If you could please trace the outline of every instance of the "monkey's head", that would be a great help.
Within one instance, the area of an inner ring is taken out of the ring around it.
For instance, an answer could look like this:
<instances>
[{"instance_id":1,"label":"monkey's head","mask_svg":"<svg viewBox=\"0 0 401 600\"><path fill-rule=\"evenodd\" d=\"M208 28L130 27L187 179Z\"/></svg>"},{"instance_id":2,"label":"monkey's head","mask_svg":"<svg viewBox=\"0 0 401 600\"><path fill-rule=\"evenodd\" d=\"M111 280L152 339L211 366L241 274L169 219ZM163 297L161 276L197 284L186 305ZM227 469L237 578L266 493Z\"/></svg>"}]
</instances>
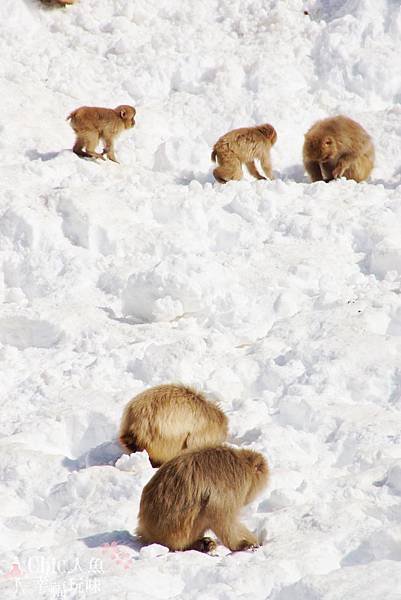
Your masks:
<instances>
[{"instance_id":1,"label":"monkey's head","mask_svg":"<svg viewBox=\"0 0 401 600\"><path fill-rule=\"evenodd\" d=\"M320 162L327 162L336 157L338 150L336 141L333 136L327 135L322 137L318 136L313 136L306 134L304 151L309 160Z\"/></svg>"},{"instance_id":2,"label":"monkey's head","mask_svg":"<svg viewBox=\"0 0 401 600\"><path fill-rule=\"evenodd\" d=\"M264 124L259 126L258 125L258 130L268 139L269 139L272 146L274 145L277 139L277 133L273 126L269 124Z\"/></svg>"},{"instance_id":3,"label":"monkey's head","mask_svg":"<svg viewBox=\"0 0 401 600\"><path fill-rule=\"evenodd\" d=\"M119 116L122 120L126 129L134 127L135 123L135 116L136 112L135 108L129 105L120 105L114 109Z\"/></svg>"},{"instance_id":4,"label":"monkey's head","mask_svg":"<svg viewBox=\"0 0 401 600\"><path fill-rule=\"evenodd\" d=\"M247 467L249 475L249 487L246 499L246 504L252 501L267 484L269 476L269 469L267 461L262 454L251 450L244 449L241 452L242 457Z\"/></svg>"}]
</instances>

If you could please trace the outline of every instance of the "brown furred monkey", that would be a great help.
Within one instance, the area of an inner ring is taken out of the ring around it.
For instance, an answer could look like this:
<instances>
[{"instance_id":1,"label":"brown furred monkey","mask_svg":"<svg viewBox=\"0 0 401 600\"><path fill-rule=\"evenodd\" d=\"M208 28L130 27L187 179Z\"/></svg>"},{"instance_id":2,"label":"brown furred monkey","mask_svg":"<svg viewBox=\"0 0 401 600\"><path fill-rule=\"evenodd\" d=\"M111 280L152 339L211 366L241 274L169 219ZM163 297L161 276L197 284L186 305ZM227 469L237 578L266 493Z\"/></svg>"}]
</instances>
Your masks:
<instances>
[{"instance_id":1,"label":"brown furred monkey","mask_svg":"<svg viewBox=\"0 0 401 600\"><path fill-rule=\"evenodd\" d=\"M73 152L82 157L88 157L105 159L104 155L114 162L118 162L115 155L114 148L114 140L124 130L134 127L136 111L134 107L127 105L120 105L114 109L83 106L73 111L67 118L70 122L72 128L76 134L76 140L73 148ZM104 149L102 154L95 151L100 138L104 143Z\"/></svg>"},{"instance_id":2,"label":"brown furred monkey","mask_svg":"<svg viewBox=\"0 0 401 600\"><path fill-rule=\"evenodd\" d=\"M305 135L303 150L303 160L305 168L313 182L318 181L329 181L342 177L360 182L367 179L373 169L375 156L373 143L370 137L360 124L345 116L340 115L335 117L323 119L314 124Z\"/></svg>"},{"instance_id":3,"label":"brown furred monkey","mask_svg":"<svg viewBox=\"0 0 401 600\"><path fill-rule=\"evenodd\" d=\"M185 453L164 464L156 473L144 488L141 498L137 533L145 543L158 543L166 546L171 550L186 550L193 549L208 553L216 548L216 543L211 538L203 537L206 530L211 529L226 547L233 551L244 550L257 547L258 539L238 520L240 508L252 501L267 484L269 473L268 464L262 454L246 449L238 449L222 446L215 446Z\"/></svg>"},{"instance_id":4,"label":"brown furred monkey","mask_svg":"<svg viewBox=\"0 0 401 600\"><path fill-rule=\"evenodd\" d=\"M274 128L269 124L263 124L258 126L236 129L229 132L224 135L215 143L211 156L212 161L217 161L219 165L213 172L215 179L221 183L225 183L230 180L239 180L243 177L242 166L244 162L250 174L257 179L273 179L272 169L270 155L270 150L277 140L277 134ZM258 171L255 165L255 159L259 160L266 176L262 176Z\"/></svg>"},{"instance_id":5,"label":"brown furred monkey","mask_svg":"<svg viewBox=\"0 0 401 600\"><path fill-rule=\"evenodd\" d=\"M226 440L228 431L228 421L226 416L216 404L209 400L201 393L187 386L176 384L165 384L148 389L133 398L125 408L121 423L119 441L130 452L147 450L152 466L159 466L188 449L193 449L220 444Z\"/></svg>"}]
</instances>

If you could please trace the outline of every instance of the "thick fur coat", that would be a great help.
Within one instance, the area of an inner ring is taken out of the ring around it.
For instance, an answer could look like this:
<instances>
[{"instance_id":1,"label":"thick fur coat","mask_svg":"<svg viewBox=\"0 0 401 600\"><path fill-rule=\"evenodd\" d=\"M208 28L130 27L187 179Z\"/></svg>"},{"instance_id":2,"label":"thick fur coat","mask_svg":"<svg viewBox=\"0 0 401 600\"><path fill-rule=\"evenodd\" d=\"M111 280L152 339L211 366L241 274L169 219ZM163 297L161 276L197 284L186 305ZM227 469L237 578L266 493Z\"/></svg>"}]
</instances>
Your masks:
<instances>
[{"instance_id":1,"label":"thick fur coat","mask_svg":"<svg viewBox=\"0 0 401 600\"><path fill-rule=\"evenodd\" d=\"M226 416L216 404L208 399L201 393L187 386L172 384L168 384L151 388L139 394L129 402L124 411L120 429L120 443L131 452L147 450L153 465L157 466L167 461L188 449L194 449L222 443L226 440L228 429L228 421Z\"/></svg>"},{"instance_id":2,"label":"thick fur coat","mask_svg":"<svg viewBox=\"0 0 401 600\"><path fill-rule=\"evenodd\" d=\"M219 446L185 453L163 465L144 488L140 502L139 523L137 532L146 543L160 543L174 550L196 549L206 551L214 548L215 544L210 544L210 538L203 538L205 531L210 528L220 539L222 543L233 551L245 549L258 545L257 539L238 519L240 509L254 499L267 484L269 473L267 462L262 454L249 450Z\"/></svg>"},{"instance_id":3,"label":"thick fur coat","mask_svg":"<svg viewBox=\"0 0 401 600\"><path fill-rule=\"evenodd\" d=\"M303 150L303 160L305 168L313 182L318 181L328 181L342 177L360 182L368 178L374 166L375 153L373 143L369 135L358 123L347 117L339 115L316 122L305 135Z\"/></svg>"}]
</instances>

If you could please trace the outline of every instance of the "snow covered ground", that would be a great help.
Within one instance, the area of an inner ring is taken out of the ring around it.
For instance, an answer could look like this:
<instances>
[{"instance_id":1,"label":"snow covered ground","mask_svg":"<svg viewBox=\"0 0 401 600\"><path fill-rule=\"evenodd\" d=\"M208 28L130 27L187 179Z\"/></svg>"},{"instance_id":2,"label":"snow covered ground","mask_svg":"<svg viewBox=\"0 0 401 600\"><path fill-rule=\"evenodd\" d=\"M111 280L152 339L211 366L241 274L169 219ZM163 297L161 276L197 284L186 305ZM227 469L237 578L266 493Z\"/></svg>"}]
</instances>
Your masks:
<instances>
[{"instance_id":1,"label":"snow covered ground","mask_svg":"<svg viewBox=\"0 0 401 600\"><path fill-rule=\"evenodd\" d=\"M401 6L397 0L84 0L64 9L49 9L35 0L1 0L0 9L0 174L0 390L0 598L137 600L183 598L191 600L401 600L401 91ZM256 552L230 553L220 545L216 557L194 552L168 553L161 547L142 548L134 534L141 489L154 472L144 454L124 456L115 441L122 408L132 396L150 385L175 381L193 384L219 400L230 419L230 443L261 450L271 463L272 481L266 492L244 511L244 520L265 542ZM300 156L304 132L317 118L340 113L354 117L370 132L377 147L377 165L369 184L344 181L308 184ZM272 153L276 181L245 180L221 186L213 182L209 152L214 141L228 129L268 121L276 127L279 139ZM120 165L79 159L71 151L74 136L65 118L79 104L114 106L122 102L137 106L137 125L116 143Z\"/></svg>"}]
</instances>

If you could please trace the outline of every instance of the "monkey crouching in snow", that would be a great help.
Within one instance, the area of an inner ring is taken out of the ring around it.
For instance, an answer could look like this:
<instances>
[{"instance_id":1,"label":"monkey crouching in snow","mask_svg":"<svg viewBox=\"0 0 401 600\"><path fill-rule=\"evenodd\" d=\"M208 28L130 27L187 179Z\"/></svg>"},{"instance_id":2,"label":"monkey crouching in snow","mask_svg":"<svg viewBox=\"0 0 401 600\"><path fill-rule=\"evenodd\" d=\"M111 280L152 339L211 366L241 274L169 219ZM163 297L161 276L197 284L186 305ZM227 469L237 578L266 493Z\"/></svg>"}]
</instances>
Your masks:
<instances>
[{"instance_id":1,"label":"monkey crouching in snow","mask_svg":"<svg viewBox=\"0 0 401 600\"><path fill-rule=\"evenodd\" d=\"M257 547L259 540L239 520L239 512L242 507L252 501L267 484L269 473L267 461L260 453L245 449L237 449L221 446L183 453L182 455L162 465L143 490L140 503L138 534L145 543L158 543L166 546L171 550L186 550L193 549L208 553L216 548L216 542L210 538L204 537L206 530L211 529L226 547L233 551L244 550Z\"/></svg>"},{"instance_id":2,"label":"monkey crouching in snow","mask_svg":"<svg viewBox=\"0 0 401 600\"><path fill-rule=\"evenodd\" d=\"M226 440L228 431L228 424L227 417L215 403L209 400L201 393L187 386L172 384L165 384L148 389L133 398L127 405L124 411L120 428L120 443L130 452L146 450L153 466L158 466L188 449L193 449L220 444Z\"/></svg>"},{"instance_id":3,"label":"monkey crouching in snow","mask_svg":"<svg viewBox=\"0 0 401 600\"><path fill-rule=\"evenodd\" d=\"M341 115L324 119L315 123L305 135L303 150L303 158L304 166L312 181L329 181L342 177L360 182L367 179L373 169L375 156L373 143L369 135L358 123L347 117Z\"/></svg>"}]
</instances>

